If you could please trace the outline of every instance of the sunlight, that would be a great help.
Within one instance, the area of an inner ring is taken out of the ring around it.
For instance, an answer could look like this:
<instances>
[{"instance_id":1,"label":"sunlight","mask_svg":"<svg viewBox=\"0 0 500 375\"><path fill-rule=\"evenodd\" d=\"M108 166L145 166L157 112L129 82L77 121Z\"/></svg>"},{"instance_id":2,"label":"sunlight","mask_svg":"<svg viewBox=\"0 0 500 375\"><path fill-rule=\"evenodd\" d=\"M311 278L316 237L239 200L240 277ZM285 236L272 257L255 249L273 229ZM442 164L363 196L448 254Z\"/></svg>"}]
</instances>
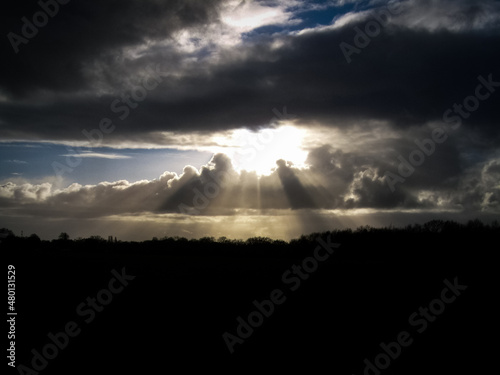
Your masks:
<instances>
[{"instance_id":1,"label":"sunlight","mask_svg":"<svg viewBox=\"0 0 500 375\"><path fill-rule=\"evenodd\" d=\"M224 23L234 29L242 33L247 32L266 25L275 24L280 24L288 21L289 16L282 7L271 7L252 2L242 2L238 0L228 3L228 6L221 18Z\"/></svg>"},{"instance_id":2,"label":"sunlight","mask_svg":"<svg viewBox=\"0 0 500 375\"><path fill-rule=\"evenodd\" d=\"M236 130L232 136L236 147L233 151L231 157L234 168L239 171L243 170L250 171L254 171L259 175L269 175L276 166L276 160L283 159L292 163L298 167L304 167L307 155L307 151L302 148L302 144L306 131L303 129L287 125L274 129L264 129L254 132L247 130Z\"/></svg>"}]
</instances>

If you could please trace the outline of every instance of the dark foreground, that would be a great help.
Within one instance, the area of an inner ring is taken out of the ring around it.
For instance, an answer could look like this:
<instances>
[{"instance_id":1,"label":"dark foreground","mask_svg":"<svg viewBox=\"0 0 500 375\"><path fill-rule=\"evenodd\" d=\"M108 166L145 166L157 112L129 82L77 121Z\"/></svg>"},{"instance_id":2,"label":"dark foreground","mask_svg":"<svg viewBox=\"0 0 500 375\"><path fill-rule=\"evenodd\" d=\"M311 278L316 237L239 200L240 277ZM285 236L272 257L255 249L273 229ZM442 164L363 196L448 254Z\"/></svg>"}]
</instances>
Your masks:
<instances>
[{"instance_id":1,"label":"dark foreground","mask_svg":"<svg viewBox=\"0 0 500 375\"><path fill-rule=\"evenodd\" d=\"M173 239L133 243L111 243L95 240L42 242L32 239L9 237L0 245L10 264L15 266L16 289L15 350L15 368L7 367L10 374L163 374L213 370L217 373L241 373L247 370L282 373L288 372L346 374L427 374L482 373L497 355L490 341L496 342L496 280L499 227L472 222L465 226L452 223L434 222L422 227L334 232L312 235L287 243L256 238L247 242Z\"/></svg>"}]
</instances>

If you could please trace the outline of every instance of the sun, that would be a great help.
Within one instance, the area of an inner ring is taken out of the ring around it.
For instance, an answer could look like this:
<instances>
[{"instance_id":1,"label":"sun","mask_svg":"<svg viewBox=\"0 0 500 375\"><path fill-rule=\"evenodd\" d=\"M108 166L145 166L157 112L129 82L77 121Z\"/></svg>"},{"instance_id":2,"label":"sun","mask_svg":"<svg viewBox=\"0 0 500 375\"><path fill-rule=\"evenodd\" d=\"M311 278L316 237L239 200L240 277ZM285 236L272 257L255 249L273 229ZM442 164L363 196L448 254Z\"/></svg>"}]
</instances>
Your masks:
<instances>
[{"instance_id":1,"label":"sun","mask_svg":"<svg viewBox=\"0 0 500 375\"><path fill-rule=\"evenodd\" d=\"M244 129L234 131L233 138L236 147L233 149L231 157L235 170L255 171L258 175L269 175L276 166L276 160L283 159L290 162L299 167L305 165L305 161L308 153L304 150L302 145L306 130L287 125L272 129L264 129L254 132Z\"/></svg>"}]
</instances>

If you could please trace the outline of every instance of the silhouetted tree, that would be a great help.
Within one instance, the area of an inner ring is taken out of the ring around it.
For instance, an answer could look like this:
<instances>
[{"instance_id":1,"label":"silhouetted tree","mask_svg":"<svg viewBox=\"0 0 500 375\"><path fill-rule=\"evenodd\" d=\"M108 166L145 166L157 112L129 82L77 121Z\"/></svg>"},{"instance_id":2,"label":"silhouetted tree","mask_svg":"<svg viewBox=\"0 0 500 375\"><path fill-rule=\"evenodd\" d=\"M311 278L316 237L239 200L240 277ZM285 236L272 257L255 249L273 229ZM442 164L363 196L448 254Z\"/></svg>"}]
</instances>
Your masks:
<instances>
[{"instance_id":1,"label":"silhouetted tree","mask_svg":"<svg viewBox=\"0 0 500 375\"><path fill-rule=\"evenodd\" d=\"M202 243L211 243L215 242L215 238L213 237L203 237L199 239L199 242Z\"/></svg>"},{"instance_id":2,"label":"silhouetted tree","mask_svg":"<svg viewBox=\"0 0 500 375\"><path fill-rule=\"evenodd\" d=\"M41 241L40 237L36 234L35 235L34 233L29 236L29 240L32 242L41 242Z\"/></svg>"},{"instance_id":3,"label":"silhouetted tree","mask_svg":"<svg viewBox=\"0 0 500 375\"><path fill-rule=\"evenodd\" d=\"M426 231L433 232L433 233L440 232L443 230L445 222L442 220L433 220L424 224L424 228Z\"/></svg>"},{"instance_id":4,"label":"silhouetted tree","mask_svg":"<svg viewBox=\"0 0 500 375\"><path fill-rule=\"evenodd\" d=\"M10 230L6 228L1 228L0 231L0 239L3 238L10 237L14 237L14 233Z\"/></svg>"},{"instance_id":5,"label":"silhouetted tree","mask_svg":"<svg viewBox=\"0 0 500 375\"><path fill-rule=\"evenodd\" d=\"M252 245L267 245L272 243L272 241L270 238L266 237L251 237L253 238L248 238L246 241L247 244Z\"/></svg>"},{"instance_id":6,"label":"silhouetted tree","mask_svg":"<svg viewBox=\"0 0 500 375\"><path fill-rule=\"evenodd\" d=\"M102 242L106 242L106 240L102 237L98 235L93 235L89 237L89 240L93 241Z\"/></svg>"},{"instance_id":7,"label":"silhouetted tree","mask_svg":"<svg viewBox=\"0 0 500 375\"><path fill-rule=\"evenodd\" d=\"M66 232L61 232L59 236L58 235L59 240L65 241L69 240L70 237L69 236Z\"/></svg>"},{"instance_id":8,"label":"silhouetted tree","mask_svg":"<svg viewBox=\"0 0 500 375\"><path fill-rule=\"evenodd\" d=\"M476 219L468 221L467 226L468 229L476 230L480 230L484 229L484 225L479 219Z\"/></svg>"}]
</instances>

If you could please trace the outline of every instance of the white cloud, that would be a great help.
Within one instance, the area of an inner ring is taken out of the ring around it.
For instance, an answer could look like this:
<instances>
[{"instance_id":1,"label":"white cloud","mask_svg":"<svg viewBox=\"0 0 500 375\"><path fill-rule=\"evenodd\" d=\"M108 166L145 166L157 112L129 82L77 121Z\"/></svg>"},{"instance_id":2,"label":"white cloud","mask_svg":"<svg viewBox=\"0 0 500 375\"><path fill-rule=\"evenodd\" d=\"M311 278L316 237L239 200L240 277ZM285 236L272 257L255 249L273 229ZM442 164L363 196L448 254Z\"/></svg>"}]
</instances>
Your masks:
<instances>
[{"instance_id":1,"label":"white cloud","mask_svg":"<svg viewBox=\"0 0 500 375\"><path fill-rule=\"evenodd\" d=\"M0 185L0 197L3 198L13 199L14 201L21 202L27 202L31 201L42 202L46 200L51 194L52 184L48 183L43 183L38 185L34 185L27 183L21 185L17 185L13 183L9 182L4 185Z\"/></svg>"},{"instance_id":2,"label":"white cloud","mask_svg":"<svg viewBox=\"0 0 500 375\"><path fill-rule=\"evenodd\" d=\"M280 25L288 23L292 15L291 13L287 12L285 3L282 3L277 6L269 7L253 1L241 1L238 0L234 1L228 2L226 9L222 12L221 17L222 22L230 28L240 34L268 25Z\"/></svg>"},{"instance_id":3,"label":"white cloud","mask_svg":"<svg viewBox=\"0 0 500 375\"><path fill-rule=\"evenodd\" d=\"M177 213L186 212L205 215L233 215L243 210L296 209L356 209L367 208L390 209L455 209L468 206L478 208L487 206L497 210L499 193L498 180L500 160L492 160L475 172L471 172L471 177L463 183L474 184L471 190L461 189L464 193L457 194L447 190L437 190L430 194L423 188L415 190L410 182L393 194L385 183L383 164L378 160L370 160L369 153L354 155L325 145L311 151L308 158L309 168L298 168L282 160L278 161L272 173L260 177L254 172L236 171L229 157L223 154L216 154L210 163L199 170L187 165L180 176L171 172L165 172L157 179L132 182L124 180L88 185L73 184L64 188L56 188L54 184L46 182L39 184L8 182L0 186L3 210L28 213L41 212L46 216L65 217L98 217L123 214L160 213ZM473 177L479 173L483 181ZM181 210L181 204L187 209Z\"/></svg>"},{"instance_id":4,"label":"white cloud","mask_svg":"<svg viewBox=\"0 0 500 375\"><path fill-rule=\"evenodd\" d=\"M29 164L25 161L19 160L6 160L5 162L9 163L20 164Z\"/></svg>"},{"instance_id":5,"label":"white cloud","mask_svg":"<svg viewBox=\"0 0 500 375\"><path fill-rule=\"evenodd\" d=\"M59 156L66 157L74 157L79 158L77 157L86 158L91 158L112 159L129 159L132 157L125 155L123 155L112 153L113 154L107 153L85 152L84 153L76 154L69 154L61 155Z\"/></svg>"}]
</instances>

